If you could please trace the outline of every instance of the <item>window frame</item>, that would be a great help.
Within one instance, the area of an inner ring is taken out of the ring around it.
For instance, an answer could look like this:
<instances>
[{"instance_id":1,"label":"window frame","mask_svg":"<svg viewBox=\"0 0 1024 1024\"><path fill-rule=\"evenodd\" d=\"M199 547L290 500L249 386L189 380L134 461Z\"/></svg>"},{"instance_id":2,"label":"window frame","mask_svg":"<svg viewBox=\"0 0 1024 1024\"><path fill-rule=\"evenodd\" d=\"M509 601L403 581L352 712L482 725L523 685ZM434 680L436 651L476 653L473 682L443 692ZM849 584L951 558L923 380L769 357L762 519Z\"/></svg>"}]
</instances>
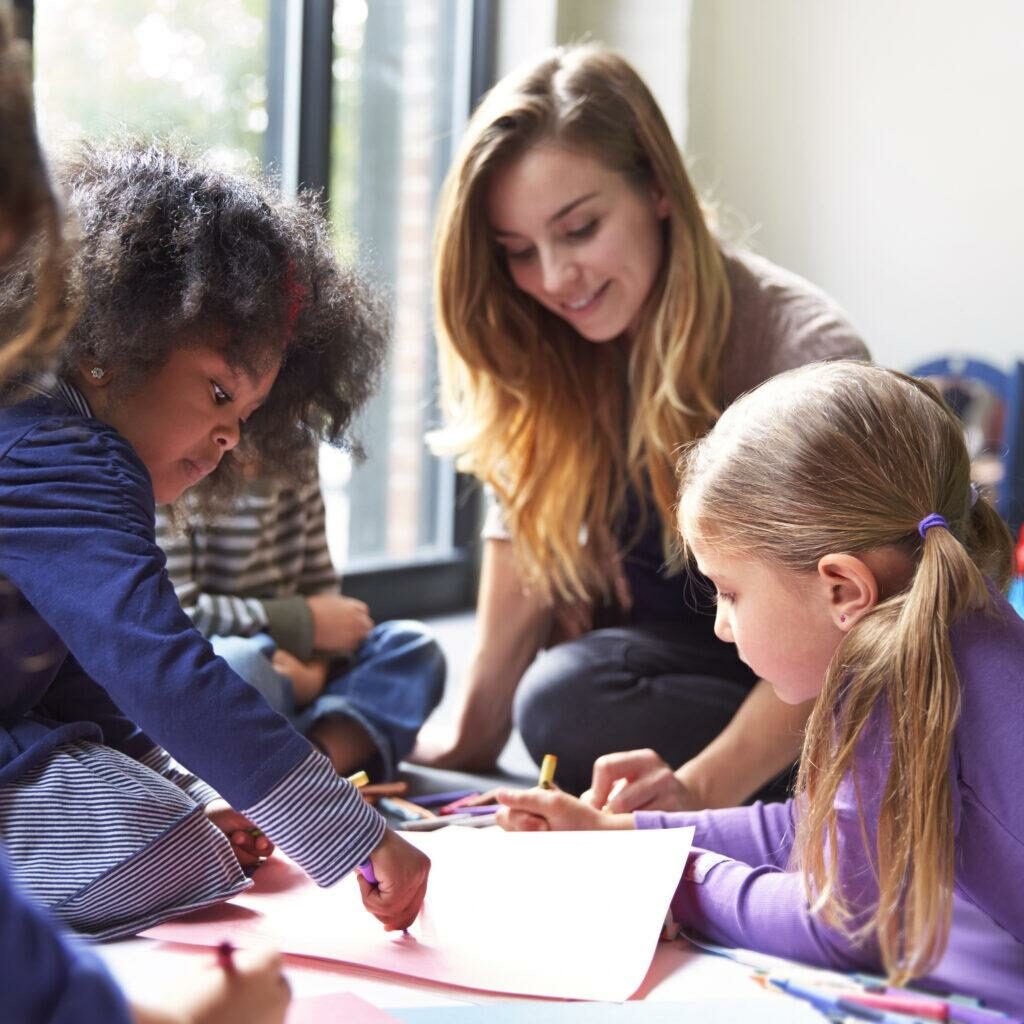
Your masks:
<instances>
[{"instance_id":1,"label":"window frame","mask_svg":"<svg viewBox=\"0 0 1024 1024\"><path fill-rule=\"evenodd\" d=\"M269 117L265 162L280 169L285 188L308 187L321 192L329 200L333 90L333 34L334 0L270 0L268 7L269 37L268 67ZM361 560L359 567L344 573L343 588L346 594L367 601L377 621L400 617L425 617L471 608L475 602L479 570L479 534L482 500L476 480L454 472L450 554L405 560ZM464 96L461 121L452 126L457 134L464 127L465 121L494 80L497 17L491 0L459 0L460 16L468 19L469 61L460 84ZM13 0L21 28L31 43L36 0ZM288 58L298 48L298 76ZM301 34L295 32L294 17L301 13Z\"/></svg>"}]
</instances>

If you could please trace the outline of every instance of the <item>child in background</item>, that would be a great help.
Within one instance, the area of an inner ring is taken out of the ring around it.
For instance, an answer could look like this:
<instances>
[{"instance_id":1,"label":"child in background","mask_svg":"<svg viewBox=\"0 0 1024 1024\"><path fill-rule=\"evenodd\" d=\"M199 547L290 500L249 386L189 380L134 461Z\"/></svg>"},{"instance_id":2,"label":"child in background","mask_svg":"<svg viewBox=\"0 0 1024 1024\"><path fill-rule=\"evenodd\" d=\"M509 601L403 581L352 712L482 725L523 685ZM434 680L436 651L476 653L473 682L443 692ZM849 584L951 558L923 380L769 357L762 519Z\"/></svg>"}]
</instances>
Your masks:
<instances>
[{"instance_id":1,"label":"child in background","mask_svg":"<svg viewBox=\"0 0 1024 1024\"><path fill-rule=\"evenodd\" d=\"M364 603L341 595L327 543L324 505L313 451L283 483L268 478L247 480L230 509L216 516L184 512L184 529L179 529L166 508L157 511L157 540L167 556L167 568L183 609L221 657L330 757L338 773L347 775L363 767L374 780L389 778L412 747L420 726L442 697L445 670L442 652L423 624L408 620L374 624Z\"/></svg>"},{"instance_id":2,"label":"child in background","mask_svg":"<svg viewBox=\"0 0 1024 1024\"><path fill-rule=\"evenodd\" d=\"M276 474L321 435L337 441L369 391L385 348L374 307L357 281L337 267L320 211L307 200L286 203L272 187L154 147L87 148L63 169L63 182L83 236L66 281L83 314L60 346L58 377L31 383L37 395L0 411L0 570L20 622L8 660L17 670L0 691L0 827L14 882L68 925L102 939L129 934L176 914L226 899L250 885L242 869L279 845L321 885L332 885L368 858L381 885L372 887L359 878L365 906L390 928L406 927L419 911L430 863L391 831L351 785L212 650L180 609L154 537L154 500L169 503L206 477L210 502L239 477L235 448ZM9 324L34 297L30 265L0 288L0 312Z\"/></svg>"},{"instance_id":3,"label":"child in background","mask_svg":"<svg viewBox=\"0 0 1024 1024\"><path fill-rule=\"evenodd\" d=\"M970 992L1003 1010L1024 1011L1024 870L1024 743L1024 626L1000 593L1010 574L1010 536L994 510L972 490L961 426L931 386L891 371L846 361L805 367L775 378L729 407L707 438L691 447L682 461L680 527L686 547L719 592L716 630L789 703L817 698L808 724L794 801L705 812L606 814L561 792L503 792L503 824L512 828L696 827L696 844L672 904L677 921L714 941L841 969L884 970L896 984L915 977L944 989Z\"/></svg>"}]
</instances>

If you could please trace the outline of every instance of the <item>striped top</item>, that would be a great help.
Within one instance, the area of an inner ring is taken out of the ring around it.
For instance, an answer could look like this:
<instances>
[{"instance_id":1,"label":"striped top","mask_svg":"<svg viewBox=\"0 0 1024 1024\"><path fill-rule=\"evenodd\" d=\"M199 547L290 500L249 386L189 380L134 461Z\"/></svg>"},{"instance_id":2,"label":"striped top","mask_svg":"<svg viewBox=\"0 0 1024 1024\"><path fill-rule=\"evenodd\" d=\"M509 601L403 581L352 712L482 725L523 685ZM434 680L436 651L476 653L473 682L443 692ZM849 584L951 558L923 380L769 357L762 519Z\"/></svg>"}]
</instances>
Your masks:
<instances>
[{"instance_id":1,"label":"striped top","mask_svg":"<svg viewBox=\"0 0 1024 1024\"><path fill-rule=\"evenodd\" d=\"M167 558L167 569L183 609L204 636L250 636L266 630L278 646L305 660L313 655L313 624L305 596L338 591L339 579L331 561L325 529L325 506L316 473L311 481L291 486L264 479L248 483L228 514L209 519L186 513L182 524L173 523L166 507L156 508L156 537Z\"/></svg>"},{"instance_id":2,"label":"striped top","mask_svg":"<svg viewBox=\"0 0 1024 1024\"><path fill-rule=\"evenodd\" d=\"M120 433L90 415L85 398L66 384L0 411L0 566L4 605L18 621L13 648L0 656L4 684L0 691L0 785L17 779L44 761L58 744L81 738L96 739L137 759L164 766L159 747L222 794L321 885L333 884L359 864L382 839L386 823L345 779L213 651L182 611L166 572L164 555L155 542L152 485L146 468Z\"/></svg>"}]
</instances>

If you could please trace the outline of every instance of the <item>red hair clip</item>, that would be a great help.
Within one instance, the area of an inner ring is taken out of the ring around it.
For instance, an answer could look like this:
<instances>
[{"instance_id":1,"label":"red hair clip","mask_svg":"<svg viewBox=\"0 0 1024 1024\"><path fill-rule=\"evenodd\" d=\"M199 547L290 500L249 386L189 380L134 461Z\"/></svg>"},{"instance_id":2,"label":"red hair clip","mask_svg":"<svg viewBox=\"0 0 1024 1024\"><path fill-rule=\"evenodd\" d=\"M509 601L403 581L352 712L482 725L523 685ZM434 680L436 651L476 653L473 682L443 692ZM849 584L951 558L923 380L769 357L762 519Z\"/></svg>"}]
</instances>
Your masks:
<instances>
[{"instance_id":1,"label":"red hair clip","mask_svg":"<svg viewBox=\"0 0 1024 1024\"><path fill-rule=\"evenodd\" d=\"M295 279L295 264L290 260L285 271L284 290L287 301L286 319L288 336L290 340L304 304L308 289Z\"/></svg>"}]
</instances>

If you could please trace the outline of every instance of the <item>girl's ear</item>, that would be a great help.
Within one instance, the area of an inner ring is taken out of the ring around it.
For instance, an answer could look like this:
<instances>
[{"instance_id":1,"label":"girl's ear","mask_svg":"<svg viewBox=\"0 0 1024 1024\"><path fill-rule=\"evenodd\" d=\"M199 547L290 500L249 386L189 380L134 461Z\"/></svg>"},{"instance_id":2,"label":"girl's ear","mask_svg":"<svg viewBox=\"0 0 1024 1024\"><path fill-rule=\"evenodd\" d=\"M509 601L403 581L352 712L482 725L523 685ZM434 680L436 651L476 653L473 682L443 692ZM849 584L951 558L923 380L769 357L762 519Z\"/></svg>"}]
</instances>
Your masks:
<instances>
[{"instance_id":1,"label":"girl's ear","mask_svg":"<svg viewBox=\"0 0 1024 1024\"><path fill-rule=\"evenodd\" d=\"M817 568L819 579L826 591L831 615L835 624L841 631L846 632L877 605L879 600L879 585L875 574L863 559L849 554L828 554L819 559Z\"/></svg>"},{"instance_id":2,"label":"girl's ear","mask_svg":"<svg viewBox=\"0 0 1024 1024\"><path fill-rule=\"evenodd\" d=\"M113 376L113 372L108 368L100 364L95 360L80 360L77 366L79 381L91 389L101 389L108 386Z\"/></svg>"}]
</instances>

